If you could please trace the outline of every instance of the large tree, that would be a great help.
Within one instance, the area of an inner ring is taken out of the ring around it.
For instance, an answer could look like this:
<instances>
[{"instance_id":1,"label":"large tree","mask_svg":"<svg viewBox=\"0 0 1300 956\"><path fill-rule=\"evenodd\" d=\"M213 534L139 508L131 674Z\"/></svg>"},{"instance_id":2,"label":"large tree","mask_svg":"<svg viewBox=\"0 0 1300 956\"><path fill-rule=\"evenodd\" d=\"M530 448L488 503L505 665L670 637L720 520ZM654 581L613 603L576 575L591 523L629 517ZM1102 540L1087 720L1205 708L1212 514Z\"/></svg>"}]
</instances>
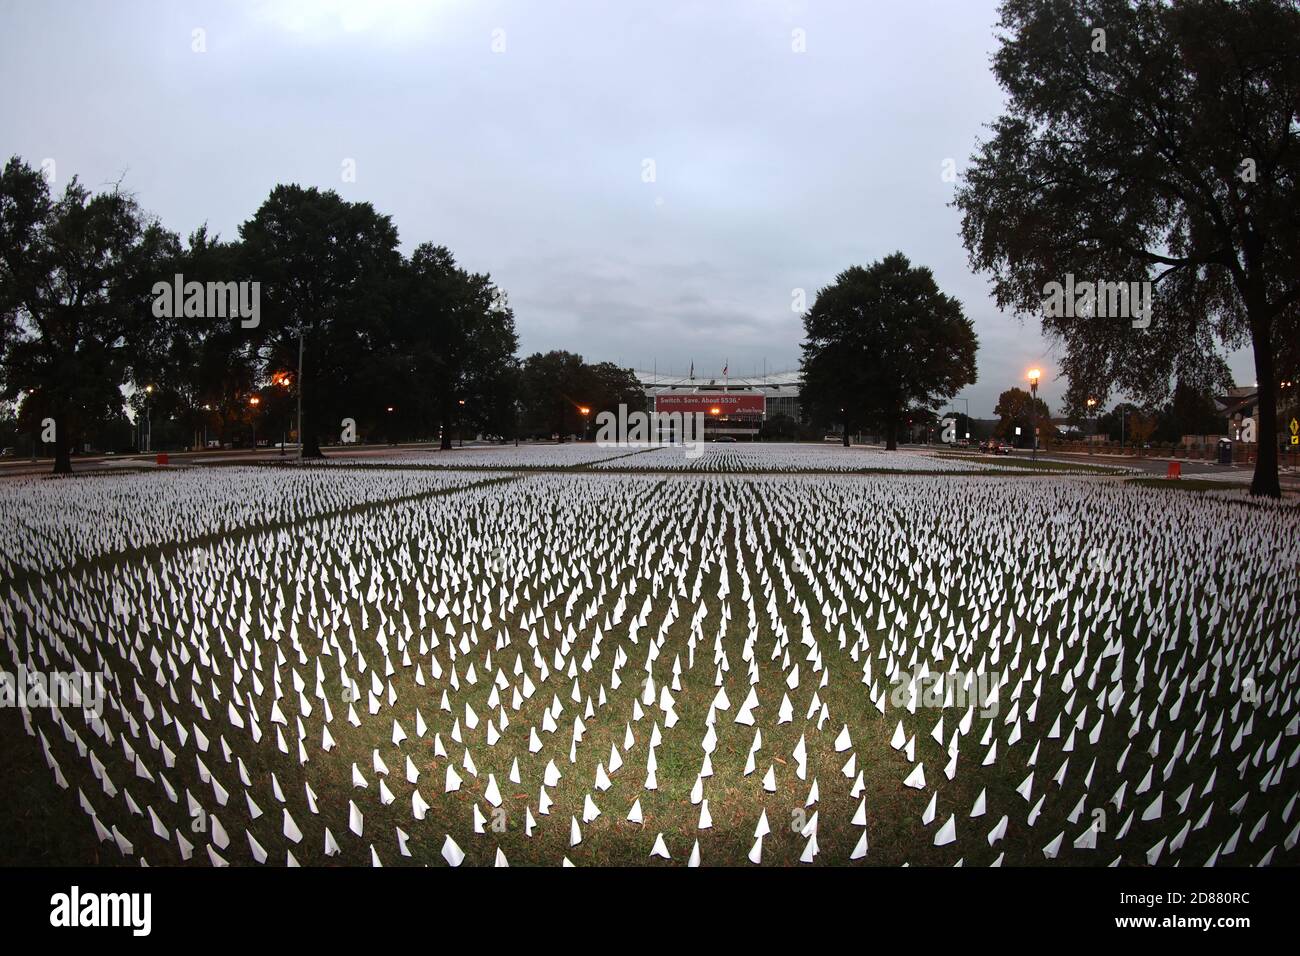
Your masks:
<instances>
[{"instance_id":1,"label":"large tree","mask_svg":"<svg viewBox=\"0 0 1300 956\"><path fill-rule=\"evenodd\" d=\"M489 275L469 272L458 266L450 250L427 243L416 248L406 268L394 337L396 361L411 378L411 400L419 404L421 417L439 426L442 448L451 448L453 432L472 427L501 434L513 430L517 336L512 311Z\"/></svg>"},{"instance_id":2,"label":"large tree","mask_svg":"<svg viewBox=\"0 0 1300 956\"><path fill-rule=\"evenodd\" d=\"M304 457L320 457L321 438L338 433L343 418L360 418L370 400L360 387L369 363L391 344L391 314L401 263L397 231L389 216L377 213L371 204L346 202L336 192L280 184L240 231L246 272L261 283L261 325L253 331L261 335L268 367L296 369L300 335L303 349L301 392L303 409L301 426Z\"/></svg>"},{"instance_id":3,"label":"large tree","mask_svg":"<svg viewBox=\"0 0 1300 956\"><path fill-rule=\"evenodd\" d=\"M238 315L189 315L181 314L154 316L136 359L137 388L130 398L138 413L143 412L146 398L140 389L149 386L148 403L155 416L170 415L176 420L178 444L197 444L205 433L232 438L234 430L244 431L243 423L248 415L247 405L261 375L260 331L246 328ZM186 283L230 282L249 278L239 244L223 241L200 226L157 278L171 284L175 275L182 275ZM157 437L153 446L162 447Z\"/></svg>"},{"instance_id":4,"label":"large tree","mask_svg":"<svg viewBox=\"0 0 1300 956\"><path fill-rule=\"evenodd\" d=\"M844 424L846 446L849 433L860 425L879 427L885 434L888 450L896 449L899 428L911 408L916 413L932 411L976 379L977 338L958 301L940 291L928 267L914 267L902 253L895 253L867 267L853 266L838 275L834 284L820 290L811 309L804 315L803 382L802 402L815 418Z\"/></svg>"},{"instance_id":5,"label":"large tree","mask_svg":"<svg viewBox=\"0 0 1300 956\"><path fill-rule=\"evenodd\" d=\"M568 435L581 431L584 426L580 409L588 398L584 393L590 379L587 366L582 357L574 353L556 350L546 353L534 353L523 361L520 374L520 390L525 431L535 434L547 435L555 434L561 442Z\"/></svg>"},{"instance_id":6,"label":"large tree","mask_svg":"<svg viewBox=\"0 0 1300 956\"><path fill-rule=\"evenodd\" d=\"M1032 446L1032 433L1035 426L1039 429L1039 447L1045 447L1055 432L1050 417L1050 409L1043 399L1034 397L1023 389L1013 387L1001 393L994 410L998 422L994 429L995 436L1012 442L1019 447Z\"/></svg>"},{"instance_id":7,"label":"large tree","mask_svg":"<svg viewBox=\"0 0 1300 956\"><path fill-rule=\"evenodd\" d=\"M1277 467L1277 349L1300 336L1300 288L1300 8L1295 0L1181 0L1004 0L993 72L1008 96L1007 111L991 125L991 138L979 147L955 200L963 214L962 237L974 267L991 273L997 303L1024 315L1043 313L1049 282L1151 282L1155 291L1149 316L1110 318L1049 316L1042 321L1048 336L1064 343L1071 407L1117 388L1149 403L1165 399L1176 380L1196 389L1221 384L1227 372L1219 350L1251 342L1260 397L1259 454L1251 489L1255 495L1280 495Z\"/></svg>"},{"instance_id":8,"label":"large tree","mask_svg":"<svg viewBox=\"0 0 1300 956\"><path fill-rule=\"evenodd\" d=\"M45 176L15 156L0 173L0 397L11 400L23 394L24 406L54 421L54 473L70 473L73 435L120 414L125 400L119 386L130 380L153 321L150 307L152 283L177 252L176 238L143 214L132 197L116 187L94 195L74 178L57 199L51 196Z\"/></svg>"}]
</instances>

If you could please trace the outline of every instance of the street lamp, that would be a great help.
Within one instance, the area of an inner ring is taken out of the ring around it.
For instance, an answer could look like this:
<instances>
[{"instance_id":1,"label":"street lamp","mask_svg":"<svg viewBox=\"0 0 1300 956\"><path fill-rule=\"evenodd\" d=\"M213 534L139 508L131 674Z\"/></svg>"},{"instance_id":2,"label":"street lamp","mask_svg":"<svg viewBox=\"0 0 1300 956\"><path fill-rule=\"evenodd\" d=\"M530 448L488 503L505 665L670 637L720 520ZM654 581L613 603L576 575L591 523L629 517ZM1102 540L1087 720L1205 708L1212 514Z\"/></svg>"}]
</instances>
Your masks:
<instances>
[{"instance_id":1,"label":"street lamp","mask_svg":"<svg viewBox=\"0 0 1300 956\"><path fill-rule=\"evenodd\" d=\"M146 396L144 404L145 419L144 440L144 451L148 452L152 451L152 437L150 399L153 389L152 383L144 387Z\"/></svg>"},{"instance_id":2,"label":"street lamp","mask_svg":"<svg viewBox=\"0 0 1300 956\"><path fill-rule=\"evenodd\" d=\"M463 409L466 404L465 399L458 399L458 405L457 426L459 447L463 447L463 424L462 419L463 413Z\"/></svg>"},{"instance_id":3,"label":"street lamp","mask_svg":"<svg viewBox=\"0 0 1300 956\"><path fill-rule=\"evenodd\" d=\"M1093 410L1098 403L1096 399L1090 397L1086 399L1087 413L1087 417L1093 421L1094 425L1094 430L1093 434L1094 438L1090 438L1088 444L1088 450L1090 455L1094 453L1095 437L1096 432L1095 423L1095 413Z\"/></svg>"},{"instance_id":4,"label":"street lamp","mask_svg":"<svg viewBox=\"0 0 1300 956\"><path fill-rule=\"evenodd\" d=\"M1031 425L1032 459L1036 462L1036 455L1038 439L1036 420L1036 400L1037 390L1041 373L1038 368L1032 368L1027 372L1031 390Z\"/></svg>"},{"instance_id":5,"label":"street lamp","mask_svg":"<svg viewBox=\"0 0 1300 956\"><path fill-rule=\"evenodd\" d=\"M257 395L250 396L249 403L253 410L251 418L252 436L252 450L256 454L256 411L261 401Z\"/></svg>"},{"instance_id":6,"label":"street lamp","mask_svg":"<svg viewBox=\"0 0 1300 956\"><path fill-rule=\"evenodd\" d=\"M291 385L291 376L289 372L285 371L280 371L272 374L272 384L279 387L284 388L287 392ZM282 459L285 455L285 447L287 443L287 422L282 418L282 440L280 445L279 454Z\"/></svg>"}]
</instances>

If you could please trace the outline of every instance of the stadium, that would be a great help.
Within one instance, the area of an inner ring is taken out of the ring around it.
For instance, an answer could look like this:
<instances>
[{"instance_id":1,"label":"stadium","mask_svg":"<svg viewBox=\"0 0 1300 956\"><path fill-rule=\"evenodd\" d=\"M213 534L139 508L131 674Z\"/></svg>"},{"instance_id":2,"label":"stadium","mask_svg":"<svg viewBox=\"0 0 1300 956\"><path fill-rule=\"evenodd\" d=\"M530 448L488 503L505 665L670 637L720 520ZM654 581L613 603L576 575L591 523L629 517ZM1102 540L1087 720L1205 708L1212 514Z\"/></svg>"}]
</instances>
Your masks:
<instances>
[{"instance_id":1,"label":"stadium","mask_svg":"<svg viewBox=\"0 0 1300 956\"><path fill-rule=\"evenodd\" d=\"M758 440L764 422L786 416L794 422L800 422L800 372L796 369L749 377L730 377L706 378L690 374L683 379L653 371L633 370L645 390L648 404L658 413L704 413L706 437L715 439Z\"/></svg>"}]
</instances>

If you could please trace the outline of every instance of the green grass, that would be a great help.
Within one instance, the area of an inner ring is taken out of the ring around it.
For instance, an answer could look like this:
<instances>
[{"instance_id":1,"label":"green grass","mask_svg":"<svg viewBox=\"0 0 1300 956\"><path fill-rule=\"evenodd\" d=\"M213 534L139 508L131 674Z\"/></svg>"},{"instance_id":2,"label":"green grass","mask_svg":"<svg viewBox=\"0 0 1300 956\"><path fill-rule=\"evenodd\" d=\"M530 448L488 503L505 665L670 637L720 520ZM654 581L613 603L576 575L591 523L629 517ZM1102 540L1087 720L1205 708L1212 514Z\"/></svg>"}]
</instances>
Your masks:
<instances>
[{"instance_id":1,"label":"green grass","mask_svg":"<svg viewBox=\"0 0 1300 956\"><path fill-rule=\"evenodd\" d=\"M1165 478L1134 478L1126 480L1128 484L1142 487L1199 492L1230 489L1241 486L1229 482L1190 478L1171 479Z\"/></svg>"},{"instance_id":2,"label":"green grass","mask_svg":"<svg viewBox=\"0 0 1300 956\"><path fill-rule=\"evenodd\" d=\"M661 593L622 674L624 685L588 724L575 764L568 763L568 740L579 705L570 700L571 680L554 677L517 711L507 709L510 725L495 748L485 746L480 725L472 751L480 773L475 779L459 767L463 749L452 742L449 730L467 700L483 721L496 713L487 706L491 675L499 665L509 675L516 651L530 657L516 612L507 625L514 645L494 655L492 673L481 668L487 634L473 654L479 665L479 684L454 697L455 714L438 711L438 693L416 687L413 668L399 668L392 679L400 698L396 715L385 710L372 719L360 704L361 727L348 725L344 701L330 700L336 716L329 729L339 745L330 755L314 748L306 769L274 747L267 697L258 704L268 738L255 746L246 731L229 730L225 737L252 775L254 796L267 816L250 821L234 769L223 762L215 735L206 760L232 794L229 807L217 811L231 834L231 847L222 854L235 865L252 863L241 829L252 824L273 865L283 864L287 849L303 864L370 865L368 844L375 843L385 864L430 863L438 866L444 833L452 832L470 864L489 865L498 845L512 864L556 864L565 856L577 864L667 865L648 856L655 833L663 831L675 864L683 863L698 838L706 865L749 865L746 859L760 811L765 809L773 832L764 840L764 865L795 865L806 841L794 828L814 777L820 782L819 821L820 865L845 864L861 830L849 823L857 804L840 769L848 757L831 746L843 723L848 724L863 777L871 847L864 865L950 865L959 854L967 865L986 865L1005 851L1007 863L1042 864L1041 846L1057 832L1079 796L1073 789L1064 794L1047 781L1066 756L1060 740L1042 740L1033 799L1046 792L1043 819L1032 829L1023 824L1028 805L1013 791L1027 773L1026 756L1047 728L1042 716L1018 745L1004 749L998 767L981 772L980 718L964 740L957 778L949 783L941 773L948 756L928 735L938 711L903 719L917 740L917 759L924 761L928 788L920 792L901 785L911 765L888 745L899 713L878 714L868 701L858 664L837 646L833 636L841 625L850 630L848 616L825 620L817 610L821 603L807 581L797 575L793 594L779 593L778 613L793 635L788 654L800 664L800 687L790 693L796 718L789 724L774 722L784 671L770 656L772 640L762 611L757 656L764 704L755 714L764 739L753 775L741 773L755 729L732 721L749 688L739 648L746 628L737 571L743 564L757 588L761 567L771 567L775 556L789 562L792 545L805 542L774 513L753 516L775 528L773 552L742 539L728 554L732 590L727 600L733 616L724 638L732 666L724 681L732 707L718 717L719 747L712 757L714 776L704 785L715 825L708 832L695 829L700 810L688 798L704 755L698 744L706 731L705 718L716 691L710 653L719 618L720 570L715 564L704 577L703 593L710 610L693 667L683 672L681 691L675 694L680 723L657 751L659 790L643 790L647 744L653 722L663 717L654 705L632 729L637 741L605 794L591 790L598 762L608 761L611 743L622 747L632 690L639 680L647 642L659 629L669 602ZM0 861L7 863L122 863L112 845L95 843L89 823L75 803L79 786L101 807L107 802L84 762L61 761L72 787L66 792L55 788L35 742L23 734L16 711L0 711L0 767L10 799L0 802ZM822 731L803 719L818 681L798 639L800 624L792 598L808 602L830 676L828 686L817 691L832 715ZM1124 846L1089 852L1072 850L1069 842L1086 824L1065 825L1067 839L1058 862L1104 866L1121 850L1130 864L1157 839L1157 825L1136 823ZM1126 741L1121 733L1110 733L1095 752L1073 756L1074 782L1094 755L1097 767L1090 807L1105 801L1119 784L1114 765ZM469 824L475 800L491 821L491 809L482 798L489 772L494 773L504 799L506 830L473 837ZM681 597L682 615L670 628L656 668L656 681L663 680L676 656L687 662L692 600ZM554 758L564 777L549 793L555 804L549 817L538 816L536 785L517 787L506 776L517 756L525 781L537 781L548 760ZM175 844L167 849L148 832L147 822L118 812L114 818L152 864L174 862ZM1238 821L1224 812L1226 795L1241 782L1222 779L1212 826L1195 835L1196 852L1226 838ZM551 514L557 525L570 522L578 536L605 534L601 512L558 502ZM276 773L307 840L296 847L280 836L279 807L270 792L270 774ZM528 729L540 723L555 694L566 708L541 754L528 754ZM608 684L617 640L609 635L590 673L581 676L584 699ZM402 753L411 754L422 772L418 789L432 808L423 824L413 821ZM212 810L211 789L198 781L192 756L186 755L167 776L180 793L189 787ZM172 558L175 548L125 552L97 566L153 566ZM583 799L590 789L603 814L591 824L582 824L583 843L568 846L569 816L581 817ZM660 511L645 532L647 539L670 539L693 512ZM426 740L391 746L393 716L414 736L414 700L431 727ZM398 800L381 808L375 796L380 778L371 771L371 753L378 747L391 772L386 781ZM119 788L137 789L120 747L109 753L97 746ZM709 503L678 487L674 492L702 509L693 519L727 521L728 509L716 498ZM956 812L960 850L932 847L933 834L951 812ZM495 527L481 504L461 515L470 536L491 536ZM893 564L906 589L892 596L907 604L926 592L909 586L911 556L902 553ZM796 780L791 754L801 734L806 736L810 759L807 780ZM346 830L348 800L355 799L365 815L365 838L353 840ZM1052 714L1068 696L1055 679L1045 685L1039 714ZM1007 838L993 848L982 837L1004 812L1011 816ZM1052 633L1057 616L1038 624L1021 619L1017 634L1028 643L1038 631ZM317 521L337 521L341 514L301 523L300 528L250 532L254 539L270 541L279 530L309 534ZM466 780L459 792L443 795L443 779L449 759ZM325 821L343 847L343 855L327 860L321 853ZM988 788L989 815L973 822L966 816L981 789ZM316 791L324 817L308 816L303 797L305 778ZM391 508L398 514L421 503L411 500L350 508L348 513ZM410 835L411 860L399 858L393 841L396 826ZM1070 543L1050 536L1042 544L1063 561L1071 558ZM944 568L948 586L962 591L968 578L960 565ZM928 828L920 817L934 791L940 794L938 819ZM880 639L873 618L866 620L874 669L884 664L875 658ZM759 784L770 763L777 769L777 793L764 793ZM531 806L540 826L531 839L523 833L524 806ZM627 823L624 816L639 797L645 815L644 826ZM350 782L353 761L371 783L369 790L355 790ZM1204 755L1176 779L1209 773ZM1016 574L1003 569L999 581L1012 594L1019 585ZM839 524L856 520L850 513L824 513L820 520ZM430 743L439 732L450 757L434 757ZM1169 619L1186 626L1191 617L1184 609L1168 608ZM319 744L319 713L309 719L309 743ZM590 646L592 625L582 629L576 659ZM336 688L337 663L326 658L327 686ZM281 702L292 728L296 713L296 696ZM387 610L405 609L414 621L418 613L408 588L406 603ZM973 545L969 555L993 568L990 554ZM193 720L193 710L185 696L173 710ZM981 612L965 609L957 619L969 627ZM208 865L199 839L192 865ZM1121 633L1136 626L1140 613L1121 620ZM143 635L153 631L145 617L132 622ZM563 593L547 608L547 620L565 602ZM872 582L878 598L890 593L883 582ZM697 550L688 582L706 556ZM1144 697L1153 704L1159 688L1148 686ZM902 512L893 517L909 527L909 514ZM513 505L531 508L527 499L515 498ZM588 590L576 607L580 610L592 596ZM551 667L553 646L542 648ZM533 579L535 595L547 582ZM817 563L816 539L807 540ZM955 714L944 718L948 735ZM360 604L352 602L351 613L356 620ZM447 663L445 638L439 660ZM418 557L415 540L405 544ZM1123 818L1113 817L1112 832Z\"/></svg>"}]
</instances>

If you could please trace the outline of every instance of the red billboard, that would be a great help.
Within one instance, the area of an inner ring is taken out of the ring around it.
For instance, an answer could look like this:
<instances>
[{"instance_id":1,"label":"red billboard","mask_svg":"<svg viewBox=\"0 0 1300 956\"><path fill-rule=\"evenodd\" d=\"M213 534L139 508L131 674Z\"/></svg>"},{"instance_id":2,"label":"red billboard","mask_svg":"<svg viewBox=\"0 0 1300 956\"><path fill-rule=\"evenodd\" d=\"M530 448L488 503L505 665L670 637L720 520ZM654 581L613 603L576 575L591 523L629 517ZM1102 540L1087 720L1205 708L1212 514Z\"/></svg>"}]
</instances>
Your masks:
<instances>
[{"instance_id":1,"label":"red billboard","mask_svg":"<svg viewBox=\"0 0 1300 956\"><path fill-rule=\"evenodd\" d=\"M659 413L702 413L708 416L762 416L765 412L765 397L761 394L730 392L706 393L667 392L655 395L655 411Z\"/></svg>"}]
</instances>

